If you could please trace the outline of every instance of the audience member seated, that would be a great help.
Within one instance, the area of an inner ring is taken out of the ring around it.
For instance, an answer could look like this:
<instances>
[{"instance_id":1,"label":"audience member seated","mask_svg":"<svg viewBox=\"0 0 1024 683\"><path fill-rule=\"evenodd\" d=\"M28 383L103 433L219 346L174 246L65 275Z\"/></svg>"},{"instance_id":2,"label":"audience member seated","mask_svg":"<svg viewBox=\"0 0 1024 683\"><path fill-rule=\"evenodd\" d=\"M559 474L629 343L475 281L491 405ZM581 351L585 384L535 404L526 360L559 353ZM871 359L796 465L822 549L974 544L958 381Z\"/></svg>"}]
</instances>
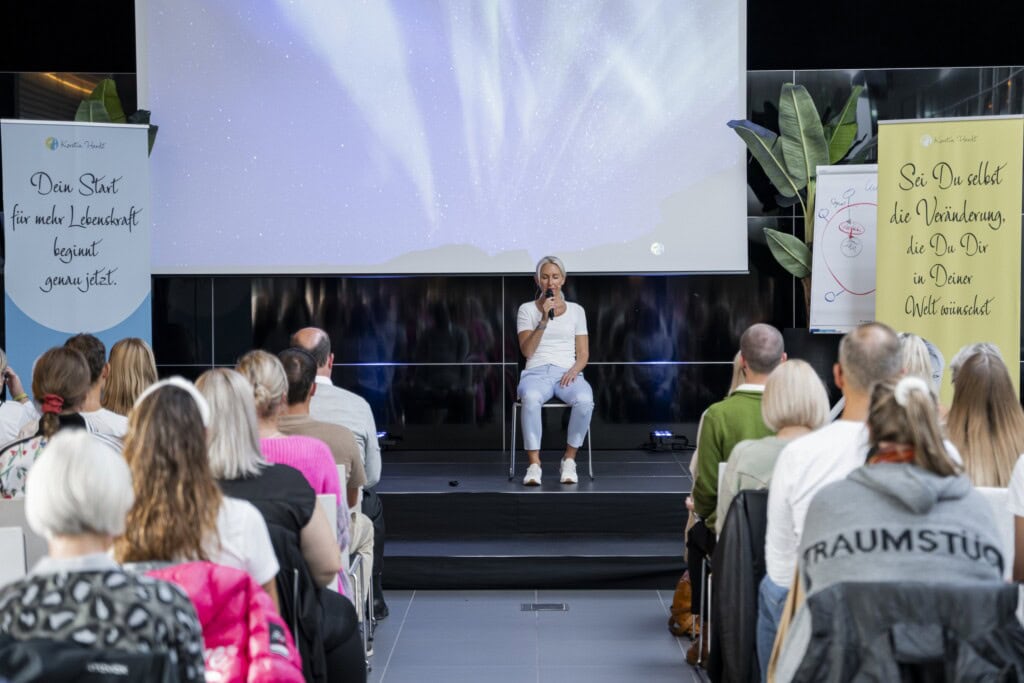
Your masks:
<instances>
[{"instance_id":1,"label":"audience member seated","mask_svg":"<svg viewBox=\"0 0 1024 683\"><path fill-rule=\"evenodd\" d=\"M102 407L101 397L109 375L110 368L106 361L106 348L102 341L93 335L82 333L69 338L63 346L79 351L86 360L89 367L90 376L89 380L90 386L79 412L87 420L93 431L114 436L122 440L127 430L127 417Z\"/></svg>"},{"instance_id":2,"label":"audience member seated","mask_svg":"<svg viewBox=\"0 0 1024 683\"><path fill-rule=\"evenodd\" d=\"M0 498L23 497L26 476L30 468L45 446L49 439L61 429L72 427L91 430L85 419L78 412L89 387L89 369L83 356L77 351L61 347L54 347L45 352L36 362L33 374L32 388L35 399L41 407L42 415L33 434L6 445L0 455ZM111 439L108 444L119 451L120 444Z\"/></svg>"},{"instance_id":3,"label":"audience member seated","mask_svg":"<svg viewBox=\"0 0 1024 683\"><path fill-rule=\"evenodd\" d=\"M1002 581L1004 556L990 506L965 475L959 474L946 453L938 420L938 404L928 384L917 376L879 382L872 391L867 424L869 451L868 463L852 471L847 478L820 488L809 505L799 549L799 575L808 598L835 584L847 582L915 582L948 584ZM811 627L806 609L799 611L786 638L779 673L786 671L787 651L804 652Z\"/></svg>"},{"instance_id":4,"label":"audience member seated","mask_svg":"<svg viewBox=\"0 0 1024 683\"><path fill-rule=\"evenodd\" d=\"M323 440L330 448L336 462L346 466L346 488L350 493L365 482L365 473L350 431L338 425L320 422L312 419L309 413L311 400L319 386L315 382L316 369L315 360L310 353L298 348L290 348L281 352L280 357L288 382L286 414L279 417L278 424L280 430L286 434L302 435ZM363 583L355 597L360 620L363 620L362 601L357 597L368 594L374 562L374 525L356 504L350 510L350 541L349 552L359 554L364 569Z\"/></svg>"},{"instance_id":5,"label":"audience member seated","mask_svg":"<svg viewBox=\"0 0 1024 683\"><path fill-rule=\"evenodd\" d=\"M696 637L700 632L697 614L692 612L692 585L688 568L678 583L673 597L668 624L669 630L673 635ZM697 522L692 495L688 495L684 501L688 512L686 526L684 532L684 559L688 567L691 563L687 548L689 532ZM733 357L731 382L725 396L730 396L743 382L743 367L741 353L737 352ZM692 482L697 479L699 448L694 447L688 467ZM699 445L703 423L708 410L704 410L698 422L696 440Z\"/></svg>"},{"instance_id":6,"label":"audience member seated","mask_svg":"<svg viewBox=\"0 0 1024 683\"><path fill-rule=\"evenodd\" d=\"M366 482L363 487L361 510L373 523L373 572L374 617L379 620L387 617L388 609L383 596L382 581L385 529L383 504L375 489L382 473L382 461L375 419L370 404L361 396L332 383L334 360L330 338L323 329L307 326L291 336L292 346L304 349L312 355L316 364L315 382L317 387L309 406L309 413L314 420L340 425L350 430L355 438L365 470Z\"/></svg>"},{"instance_id":7,"label":"audience member seated","mask_svg":"<svg viewBox=\"0 0 1024 683\"><path fill-rule=\"evenodd\" d=\"M38 413L30 400L17 373L8 365L6 353L0 348L0 376L4 388L0 390L0 444L6 444L18 438L21 429L26 425L38 419ZM5 391L10 393L9 399Z\"/></svg>"},{"instance_id":8,"label":"audience member seated","mask_svg":"<svg viewBox=\"0 0 1024 683\"><path fill-rule=\"evenodd\" d=\"M131 337L119 340L111 347L109 357L109 374L101 396L101 403L104 408L119 415L127 416L139 395L147 388L156 382L158 378L154 355L149 345L142 339Z\"/></svg>"},{"instance_id":9,"label":"audience member seated","mask_svg":"<svg viewBox=\"0 0 1024 683\"><path fill-rule=\"evenodd\" d=\"M746 328L740 339L740 354L744 383L725 399L710 406L703 416L698 442L699 460L692 492L694 511L698 519L687 535L687 560L693 582L691 610L696 615L701 602L704 558L710 556L714 548L719 464L727 461L735 445L744 440L761 438L772 434L761 417L761 403L765 382L770 372L786 359L782 334L770 325L759 323ZM692 664L702 659L695 643L687 655L687 660Z\"/></svg>"},{"instance_id":10,"label":"audience member seated","mask_svg":"<svg viewBox=\"0 0 1024 683\"><path fill-rule=\"evenodd\" d=\"M792 440L821 427L826 421L829 408L826 388L812 367L803 360L791 360L778 366L770 374L766 382L760 410L766 426L776 434L755 440L744 440L735 446L729 458L719 486L716 533L721 534L725 518L734 496L741 490L769 488L776 461L784 446Z\"/></svg>"},{"instance_id":11,"label":"audience member seated","mask_svg":"<svg viewBox=\"0 0 1024 683\"><path fill-rule=\"evenodd\" d=\"M1004 488L1008 486L1016 462L1024 450L1024 414L1007 368L999 354L987 349L981 349L960 359L953 383L954 395L946 423L947 435L960 453L964 470L975 486Z\"/></svg>"},{"instance_id":12,"label":"audience member seated","mask_svg":"<svg viewBox=\"0 0 1024 683\"><path fill-rule=\"evenodd\" d=\"M358 505L359 486L352 486L350 473L346 468L347 490L342 492L336 465L329 447L322 440L299 435L286 435L278 430L278 418L287 405L288 381L283 367L277 357L264 351L258 350L245 354L239 361L235 370L248 380L253 390L261 452L268 462L291 466L303 473L316 494L333 494L338 502L338 532L339 544L343 551L348 547L348 528L349 508Z\"/></svg>"},{"instance_id":13,"label":"audience member seated","mask_svg":"<svg viewBox=\"0 0 1024 683\"><path fill-rule=\"evenodd\" d=\"M340 551L335 534L310 485L299 471L284 465L268 464L259 449L256 416L252 387L244 377L233 370L217 369L205 372L196 383L210 405L209 451L210 466L224 493L252 502L262 514L273 536L283 531L295 539L316 588L324 588L335 579L342 566ZM317 590L318 614L287 614L289 623L311 617L317 622L329 681L364 681L366 676L364 655L354 606L334 590ZM285 549L278 542L274 547L283 568L291 565L290 559L281 556Z\"/></svg>"},{"instance_id":14,"label":"audience member seated","mask_svg":"<svg viewBox=\"0 0 1024 683\"><path fill-rule=\"evenodd\" d=\"M133 502L132 476L123 458L95 437L81 430L68 430L54 436L27 477L25 511L30 528L48 540L49 554L32 569L27 577L0 589L0 631L21 640L43 639L75 643L86 647L143 652L167 652L184 681L205 681L201 628L190 600L179 587L151 578L123 571L108 554L114 539L126 530L126 515Z\"/></svg>"},{"instance_id":15,"label":"audience member seated","mask_svg":"<svg viewBox=\"0 0 1024 683\"><path fill-rule=\"evenodd\" d=\"M173 563L196 560L205 560L246 571L278 603L275 581L279 566L265 524L259 512L250 503L223 495L213 476L207 455L206 428L210 418L207 403L191 383L177 377L154 384L141 395L130 415L130 424L124 454L133 474L135 502L128 514L127 531L115 544L116 558L123 563Z\"/></svg>"},{"instance_id":16,"label":"audience member seated","mask_svg":"<svg viewBox=\"0 0 1024 683\"><path fill-rule=\"evenodd\" d=\"M771 649L797 564L797 554L809 503L821 488L844 477L864 463L868 447L866 425L872 385L900 375L901 369L901 352L897 335L887 326L880 323L868 323L859 326L842 338L839 347L839 358L833 369L835 385L842 391L845 404L840 419L785 445L777 460L769 492L765 553L767 575L760 585L757 635L759 659L763 679L768 661L760 658Z\"/></svg>"}]
</instances>

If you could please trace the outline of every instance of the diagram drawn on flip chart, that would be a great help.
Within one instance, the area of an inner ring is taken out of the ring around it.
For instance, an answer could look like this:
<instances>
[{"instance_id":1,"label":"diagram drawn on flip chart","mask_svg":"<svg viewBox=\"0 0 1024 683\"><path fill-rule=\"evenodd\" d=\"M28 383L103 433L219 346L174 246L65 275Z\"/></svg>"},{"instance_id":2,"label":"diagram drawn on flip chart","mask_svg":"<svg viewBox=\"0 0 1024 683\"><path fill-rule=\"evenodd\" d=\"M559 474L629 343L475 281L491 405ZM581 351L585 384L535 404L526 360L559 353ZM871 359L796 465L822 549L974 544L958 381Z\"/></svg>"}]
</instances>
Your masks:
<instances>
[{"instance_id":1,"label":"diagram drawn on flip chart","mask_svg":"<svg viewBox=\"0 0 1024 683\"><path fill-rule=\"evenodd\" d=\"M874 319L877 221L877 165L818 166L815 206L810 323L810 331L824 333L845 333L857 325Z\"/></svg>"}]
</instances>

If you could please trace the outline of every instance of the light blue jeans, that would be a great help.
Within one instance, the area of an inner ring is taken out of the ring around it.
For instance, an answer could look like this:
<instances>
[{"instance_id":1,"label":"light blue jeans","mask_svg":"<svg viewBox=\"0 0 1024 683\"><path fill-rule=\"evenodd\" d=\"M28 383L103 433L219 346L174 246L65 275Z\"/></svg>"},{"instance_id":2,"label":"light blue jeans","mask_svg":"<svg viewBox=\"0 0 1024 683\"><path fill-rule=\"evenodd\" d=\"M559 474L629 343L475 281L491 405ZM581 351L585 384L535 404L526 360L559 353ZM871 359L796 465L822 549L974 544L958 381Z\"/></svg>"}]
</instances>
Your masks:
<instances>
[{"instance_id":1,"label":"light blue jeans","mask_svg":"<svg viewBox=\"0 0 1024 683\"><path fill-rule=\"evenodd\" d=\"M758 612L756 626L756 645L762 683L766 682L768 665L788 593L788 587L782 587L777 585L766 575L762 580L759 587L758 604Z\"/></svg>"},{"instance_id":2,"label":"light blue jeans","mask_svg":"<svg viewBox=\"0 0 1024 683\"><path fill-rule=\"evenodd\" d=\"M593 391L581 372L568 387L562 387L559 383L567 369L548 364L531 368L522 372L517 392L522 404L522 418L523 448L528 451L540 450L542 431L542 405L555 396L571 407L567 438L568 445L579 449L588 430L594 406Z\"/></svg>"}]
</instances>

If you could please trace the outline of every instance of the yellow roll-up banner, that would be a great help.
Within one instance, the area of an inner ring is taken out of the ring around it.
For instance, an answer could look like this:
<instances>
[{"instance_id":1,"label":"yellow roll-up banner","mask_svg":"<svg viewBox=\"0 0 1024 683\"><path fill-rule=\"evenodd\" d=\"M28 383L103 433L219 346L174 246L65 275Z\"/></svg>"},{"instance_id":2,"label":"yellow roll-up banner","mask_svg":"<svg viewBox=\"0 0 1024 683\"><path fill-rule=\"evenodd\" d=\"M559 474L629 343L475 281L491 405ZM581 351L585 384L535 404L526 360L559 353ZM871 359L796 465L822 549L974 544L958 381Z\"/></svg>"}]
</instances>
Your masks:
<instances>
[{"instance_id":1,"label":"yellow roll-up banner","mask_svg":"<svg viewBox=\"0 0 1024 683\"><path fill-rule=\"evenodd\" d=\"M939 347L947 362L963 345L984 340L998 345L1016 386L1019 379L1022 179L1024 151L1024 117L986 117L880 122L879 133L876 319L902 331L917 333ZM949 372L943 373L942 399L947 405L952 397Z\"/></svg>"}]
</instances>

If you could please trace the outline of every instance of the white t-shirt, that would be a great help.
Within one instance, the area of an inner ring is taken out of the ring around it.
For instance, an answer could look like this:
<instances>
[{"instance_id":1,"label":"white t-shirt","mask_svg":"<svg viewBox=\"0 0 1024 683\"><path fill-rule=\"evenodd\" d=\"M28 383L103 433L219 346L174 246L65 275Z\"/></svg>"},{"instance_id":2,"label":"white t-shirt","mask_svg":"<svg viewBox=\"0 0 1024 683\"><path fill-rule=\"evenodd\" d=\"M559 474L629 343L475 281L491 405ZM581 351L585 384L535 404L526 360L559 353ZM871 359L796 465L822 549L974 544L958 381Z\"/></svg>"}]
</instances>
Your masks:
<instances>
[{"instance_id":1,"label":"white t-shirt","mask_svg":"<svg viewBox=\"0 0 1024 683\"><path fill-rule=\"evenodd\" d=\"M769 490L765 555L767 574L776 585L789 588L797 565L797 554L807 509L814 495L825 485L844 478L855 469L865 464L868 449L866 424L858 421L838 420L785 445L776 462Z\"/></svg>"},{"instance_id":2,"label":"white t-shirt","mask_svg":"<svg viewBox=\"0 0 1024 683\"><path fill-rule=\"evenodd\" d=\"M105 408L101 408L97 411L83 412L78 413L87 421L94 432L114 436L123 439L128 430L128 418Z\"/></svg>"},{"instance_id":3,"label":"white t-shirt","mask_svg":"<svg viewBox=\"0 0 1024 683\"><path fill-rule=\"evenodd\" d=\"M256 507L247 501L225 496L218 514L217 527L220 543L219 549L212 547L207 551L211 562L231 567L245 571L260 585L266 584L276 576L279 566L264 519Z\"/></svg>"},{"instance_id":4,"label":"white t-shirt","mask_svg":"<svg viewBox=\"0 0 1024 683\"><path fill-rule=\"evenodd\" d=\"M566 302L567 309L564 313L547 322L547 326L534 353L527 361L525 369L548 364L567 369L576 362L575 336L588 335L585 312L582 307L572 302ZM532 331L541 323L542 313L533 301L520 305L517 316L517 332Z\"/></svg>"}]
</instances>

